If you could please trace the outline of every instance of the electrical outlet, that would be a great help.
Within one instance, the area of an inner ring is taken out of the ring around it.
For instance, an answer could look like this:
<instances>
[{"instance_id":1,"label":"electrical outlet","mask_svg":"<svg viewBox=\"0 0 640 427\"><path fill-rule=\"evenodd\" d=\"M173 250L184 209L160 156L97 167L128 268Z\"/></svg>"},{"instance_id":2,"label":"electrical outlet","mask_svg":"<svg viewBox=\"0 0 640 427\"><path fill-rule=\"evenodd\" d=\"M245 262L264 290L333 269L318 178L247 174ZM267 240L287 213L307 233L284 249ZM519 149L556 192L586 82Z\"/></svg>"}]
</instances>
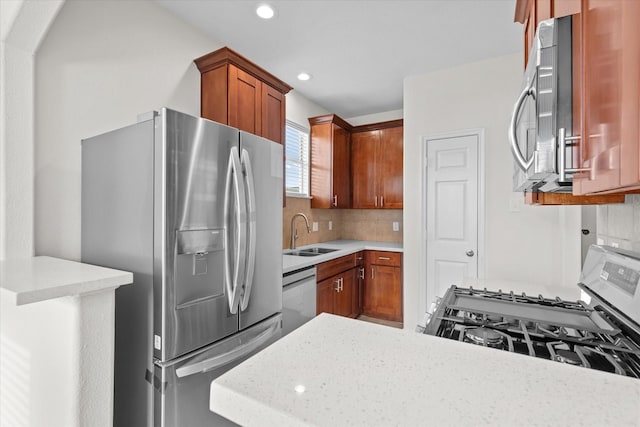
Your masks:
<instances>
[{"instance_id":1,"label":"electrical outlet","mask_svg":"<svg viewBox=\"0 0 640 427\"><path fill-rule=\"evenodd\" d=\"M399 231L399 222L395 222L395 220L392 224L393 230L395 232Z\"/></svg>"},{"instance_id":2,"label":"electrical outlet","mask_svg":"<svg viewBox=\"0 0 640 427\"><path fill-rule=\"evenodd\" d=\"M318 230L318 222L313 222L312 225L312 231L317 232Z\"/></svg>"},{"instance_id":3,"label":"electrical outlet","mask_svg":"<svg viewBox=\"0 0 640 427\"><path fill-rule=\"evenodd\" d=\"M611 247L615 248L619 248L619 243L617 242L611 242Z\"/></svg>"},{"instance_id":4,"label":"electrical outlet","mask_svg":"<svg viewBox=\"0 0 640 427\"><path fill-rule=\"evenodd\" d=\"M333 227L332 221L329 221L328 224L328 228L330 231L334 228Z\"/></svg>"}]
</instances>

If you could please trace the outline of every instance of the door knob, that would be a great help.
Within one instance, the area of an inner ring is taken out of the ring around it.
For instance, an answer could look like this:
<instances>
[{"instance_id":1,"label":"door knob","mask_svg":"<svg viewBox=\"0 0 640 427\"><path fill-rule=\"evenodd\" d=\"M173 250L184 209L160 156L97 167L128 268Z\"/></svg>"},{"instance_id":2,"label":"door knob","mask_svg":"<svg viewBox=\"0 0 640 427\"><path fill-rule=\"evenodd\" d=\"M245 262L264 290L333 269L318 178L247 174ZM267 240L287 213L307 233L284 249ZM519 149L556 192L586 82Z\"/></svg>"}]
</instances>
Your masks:
<instances>
[{"instance_id":1,"label":"door knob","mask_svg":"<svg viewBox=\"0 0 640 427\"><path fill-rule=\"evenodd\" d=\"M468 250L467 252L466 250L466 255L469 257L473 257L475 253L474 252L473 250Z\"/></svg>"}]
</instances>

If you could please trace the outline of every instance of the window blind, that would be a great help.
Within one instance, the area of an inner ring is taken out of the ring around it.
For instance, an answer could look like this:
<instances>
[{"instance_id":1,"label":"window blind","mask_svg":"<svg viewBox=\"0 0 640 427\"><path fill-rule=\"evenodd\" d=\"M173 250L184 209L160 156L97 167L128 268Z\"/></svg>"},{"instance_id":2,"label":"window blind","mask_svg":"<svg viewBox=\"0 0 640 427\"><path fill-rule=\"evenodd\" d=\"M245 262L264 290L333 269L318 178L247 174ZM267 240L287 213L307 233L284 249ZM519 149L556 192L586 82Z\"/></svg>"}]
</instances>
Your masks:
<instances>
[{"instance_id":1,"label":"window blind","mask_svg":"<svg viewBox=\"0 0 640 427\"><path fill-rule=\"evenodd\" d=\"M286 123L285 148L286 192L291 195L309 196L309 131L305 128L288 120Z\"/></svg>"}]
</instances>

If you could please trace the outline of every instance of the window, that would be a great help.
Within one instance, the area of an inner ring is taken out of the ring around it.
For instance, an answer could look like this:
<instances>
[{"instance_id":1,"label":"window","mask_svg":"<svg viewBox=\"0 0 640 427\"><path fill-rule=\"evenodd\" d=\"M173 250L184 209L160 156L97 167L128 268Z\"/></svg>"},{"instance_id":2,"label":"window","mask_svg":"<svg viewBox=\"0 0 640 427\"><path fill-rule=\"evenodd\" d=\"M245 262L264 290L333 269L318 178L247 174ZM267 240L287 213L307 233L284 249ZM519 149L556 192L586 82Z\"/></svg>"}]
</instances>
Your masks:
<instances>
[{"instance_id":1,"label":"window","mask_svg":"<svg viewBox=\"0 0 640 427\"><path fill-rule=\"evenodd\" d=\"M298 196L309 197L309 131L303 127L287 120L286 125L285 149L286 191L288 196Z\"/></svg>"}]
</instances>

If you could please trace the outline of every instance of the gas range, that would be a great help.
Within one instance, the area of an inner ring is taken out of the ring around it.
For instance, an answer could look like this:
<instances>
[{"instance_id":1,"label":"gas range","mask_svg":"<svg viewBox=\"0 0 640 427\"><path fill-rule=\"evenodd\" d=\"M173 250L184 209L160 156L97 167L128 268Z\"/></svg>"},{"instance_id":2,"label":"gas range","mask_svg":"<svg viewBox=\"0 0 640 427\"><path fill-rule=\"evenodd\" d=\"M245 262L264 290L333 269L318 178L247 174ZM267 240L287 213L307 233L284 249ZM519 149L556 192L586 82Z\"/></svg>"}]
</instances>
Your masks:
<instances>
[{"instance_id":1,"label":"gas range","mask_svg":"<svg viewBox=\"0 0 640 427\"><path fill-rule=\"evenodd\" d=\"M572 301L508 292L484 290L451 286L442 298L438 300L425 328L424 333L567 364L584 367L640 379L640 255L616 249L594 245L590 249L584 265L578 286L590 296L590 302Z\"/></svg>"}]
</instances>

